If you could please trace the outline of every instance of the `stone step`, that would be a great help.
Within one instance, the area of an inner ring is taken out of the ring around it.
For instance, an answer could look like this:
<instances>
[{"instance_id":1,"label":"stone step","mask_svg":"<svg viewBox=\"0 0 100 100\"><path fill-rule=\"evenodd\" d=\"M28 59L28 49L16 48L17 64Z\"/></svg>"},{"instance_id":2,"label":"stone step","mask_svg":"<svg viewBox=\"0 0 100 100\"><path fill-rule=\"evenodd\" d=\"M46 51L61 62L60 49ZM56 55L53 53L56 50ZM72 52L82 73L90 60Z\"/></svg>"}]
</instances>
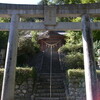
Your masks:
<instances>
[{"instance_id":1,"label":"stone step","mask_svg":"<svg viewBox=\"0 0 100 100\"><path fill-rule=\"evenodd\" d=\"M48 98L44 97L46 98L42 97L36 97L35 100L68 100L64 97L60 98Z\"/></svg>"},{"instance_id":2,"label":"stone step","mask_svg":"<svg viewBox=\"0 0 100 100\"><path fill-rule=\"evenodd\" d=\"M52 89L52 93L65 93L65 90L63 89ZM41 89L39 90L38 88L37 93L50 93L50 89Z\"/></svg>"},{"instance_id":3,"label":"stone step","mask_svg":"<svg viewBox=\"0 0 100 100\"><path fill-rule=\"evenodd\" d=\"M50 74L45 73L43 74L39 74L38 77L38 82L36 84L36 91L34 97L35 95L35 100L66 100L65 96L66 98L65 91L65 87L63 82L64 78L63 75L65 74L59 73L61 74L55 73L52 74L52 78L51 83L52 81L51 89L52 95L51 93L52 98L48 98L50 97Z\"/></svg>"},{"instance_id":4,"label":"stone step","mask_svg":"<svg viewBox=\"0 0 100 100\"><path fill-rule=\"evenodd\" d=\"M50 93L41 93L39 94L35 94L35 97L50 97ZM51 93L51 96L54 97L65 97L65 93Z\"/></svg>"},{"instance_id":5,"label":"stone step","mask_svg":"<svg viewBox=\"0 0 100 100\"><path fill-rule=\"evenodd\" d=\"M51 74L52 78L60 78L64 75L62 74L60 74L56 73L57 74ZM47 78L50 77L50 74L40 74L40 78L41 77Z\"/></svg>"},{"instance_id":6,"label":"stone step","mask_svg":"<svg viewBox=\"0 0 100 100\"><path fill-rule=\"evenodd\" d=\"M36 85L50 85L50 82L37 82ZM58 82L54 82L56 81L52 82L52 85L64 85L64 83L62 81Z\"/></svg>"},{"instance_id":7,"label":"stone step","mask_svg":"<svg viewBox=\"0 0 100 100\"><path fill-rule=\"evenodd\" d=\"M51 80L63 80L62 76L61 78L57 77L56 77L51 77ZM50 80L50 77L45 77L47 78L43 77L39 77L39 79L48 80Z\"/></svg>"},{"instance_id":8,"label":"stone step","mask_svg":"<svg viewBox=\"0 0 100 100\"><path fill-rule=\"evenodd\" d=\"M64 75L64 73L52 73L52 76L56 77L54 76L59 77L60 77ZM42 73L38 74L38 75L46 77L50 76L50 73Z\"/></svg>"},{"instance_id":9,"label":"stone step","mask_svg":"<svg viewBox=\"0 0 100 100\"><path fill-rule=\"evenodd\" d=\"M47 85L39 85L38 84L37 89L44 89L42 88L46 89L50 88L50 85L49 84ZM51 86L52 89L62 89L66 88L62 85L55 85Z\"/></svg>"},{"instance_id":10,"label":"stone step","mask_svg":"<svg viewBox=\"0 0 100 100\"><path fill-rule=\"evenodd\" d=\"M58 79L54 78L56 79L51 79L51 81L56 82L63 82L63 79L61 78ZM50 81L49 77L48 79L43 78L39 78L39 80L41 80L43 82L50 82Z\"/></svg>"}]
</instances>

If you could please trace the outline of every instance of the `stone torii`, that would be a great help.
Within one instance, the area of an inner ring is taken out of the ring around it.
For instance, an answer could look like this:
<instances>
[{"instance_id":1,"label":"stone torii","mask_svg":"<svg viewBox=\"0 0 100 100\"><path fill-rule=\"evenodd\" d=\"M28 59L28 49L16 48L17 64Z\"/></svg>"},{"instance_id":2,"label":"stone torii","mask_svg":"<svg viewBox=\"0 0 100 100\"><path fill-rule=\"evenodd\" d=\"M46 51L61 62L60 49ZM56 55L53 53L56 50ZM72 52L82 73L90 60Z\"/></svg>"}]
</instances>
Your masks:
<instances>
[{"instance_id":1,"label":"stone torii","mask_svg":"<svg viewBox=\"0 0 100 100\"><path fill-rule=\"evenodd\" d=\"M7 4L0 4L0 17L9 17L11 18L11 22L9 23L0 23L0 30L3 31L8 31L10 32L8 42L6 58L5 64L5 68L3 82L1 98L1 100L14 100L14 90L15 78L16 60L17 51L18 35L18 30L45 30L58 31L73 30L78 31L82 31L83 42L84 58L85 77L86 91L86 99L89 100L96 100L96 96L95 92L96 88L96 81L97 83L96 76L96 71L93 50L92 29L93 30L100 30L100 22L95 22L97 23L91 22L90 21L90 17L100 17L100 3L96 4L80 4L54 5L47 6L37 5L25 5ZM56 17L82 17L82 22L76 22L78 23L72 22L56 22ZM37 22L39 23L33 22L20 22L20 20L18 19L22 17L39 17L44 18L44 22Z\"/></svg>"}]
</instances>

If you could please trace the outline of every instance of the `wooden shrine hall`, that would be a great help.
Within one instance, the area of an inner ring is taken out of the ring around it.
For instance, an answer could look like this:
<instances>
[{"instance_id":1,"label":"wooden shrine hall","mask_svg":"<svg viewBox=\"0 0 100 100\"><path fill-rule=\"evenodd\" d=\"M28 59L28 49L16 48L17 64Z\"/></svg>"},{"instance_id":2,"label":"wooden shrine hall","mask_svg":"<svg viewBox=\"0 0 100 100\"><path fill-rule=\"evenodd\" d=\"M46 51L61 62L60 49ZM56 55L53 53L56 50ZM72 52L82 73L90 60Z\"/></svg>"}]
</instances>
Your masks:
<instances>
[{"instance_id":1,"label":"wooden shrine hall","mask_svg":"<svg viewBox=\"0 0 100 100\"><path fill-rule=\"evenodd\" d=\"M64 37L65 39L65 36L61 34L58 33L60 32L52 31L45 31L47 32L43 32L40 36L39 34L38 42L40 45L40 50L43 51L44 51L51 46L52 46L54 51L57 51L65 42Z\"/></svg>"}]
</instances>

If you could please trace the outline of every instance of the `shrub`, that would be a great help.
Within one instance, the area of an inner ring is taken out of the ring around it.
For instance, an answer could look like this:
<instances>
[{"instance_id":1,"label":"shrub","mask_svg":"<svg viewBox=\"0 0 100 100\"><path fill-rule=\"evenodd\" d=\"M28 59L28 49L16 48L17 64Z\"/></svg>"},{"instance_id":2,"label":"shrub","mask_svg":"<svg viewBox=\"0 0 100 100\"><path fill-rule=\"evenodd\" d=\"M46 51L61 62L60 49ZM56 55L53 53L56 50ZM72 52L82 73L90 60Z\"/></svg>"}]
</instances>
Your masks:
<instances>
[{"instance_id":1,"label":"shrub","mask_svg":"<svg viewBox=\"0 0 100 100\"><path fill-rule=\"evenodd\" d=\"M64 61L66 65L67 69L80 68L84 68L83 58L83 54L79 52L75 53L77 52L73 52L65 56Z\"/></svg>"},{"instance_id":2,"label":"shrub","mask_svg":"<svg viewBox=\"0 0 100 100\"><path fill-rule=\"evenodd\" d=\"M100 82L100 70L97 70L97 77Z\"/></svg>"},{"instance_id":3,"label":"shrub","mask_svg":"<svg viewBox=\"0 0 100 100\"><path fill-rule=\"evenodd\" d=\"M30 61L35 54L39 52L39 44L37 42L37 34L35 34L31 35L33 36L29 35L30 36L32 37L28 37L28 34L26 35L22 36L24 35L22 35L19 40L18 45L18 53L17 62L17 66L19 66L30 65L28 64L32 61Z\"/></svg>"},{"instance_id":4,"label":"shrub","mask_svg":"<svg viewBox=\"0 0 100 100\"><path fill-rule=\"evenodd\" d=\"M94 47L95 55L96 57L100 56L98 53L98 49L100 49L100 41L95 41L93 45Z\"/></svg>"},{"instance_id":5,"label":"shrub","mask_svg":"<svg viewBox=\"0 0 100 100\"><path fill-rule=\"evenodd\" d=\"M81 87L82 84L81 83L85 81L84 74L84 70L78 69L69 69L68 72L68 78L69 82L71 82L72 83L74 88L77 87Z\"/></svg>"},{"instance_id":6,"label":"shrub","mask_svg":"<svg viewBox=\"0 0 100 100\"><path fill-rule=\"evenodd\" d=\"M35 68L22 68L18 67L17 69L16 67L16 79L15 80L16 84L20 84L24 82L25 81L26 81L30 78L34 79L32 80L35 81L36 77L36 72ZM0 69L0 84L2 84L3 75L4 69Z\"/></svg>"},{"instance_id":7,"label":"shrub","mask_svg":"<svg viewBox=\"0 0 100 100\"><path fill-rule=\"evenodd\" d=\"M68 77L71 78L84 78L84 70L80 69L69 69L68 72Z\"/></svg>"},{"instance_id":8,"label":"shrub","mask_svg":"<svg viewBox=\"0 0 100 100\"><path fill-rule=\"evenodd\" d=\"M68 43L67 44L62 46L59 50L61 52L67 54L73 52L78 52L82 53L83 52L82 43L76 44L78 45L74 44Z\"/></svg>"},{"instance_id":9,"label":"shrub","mask_svg":"<svg viewBox=\"0 0 100 100\"><path fill-rule=\"evenodd\" d=\"M36 72L35 68L19 68L21 67L17 68L16 75L16 82L17 84L21 84L22 82L26 81L30 78L34 79L32 80L35 81L36 76Z\"/></svg>"},{"instance_id":10,"label":"shrub","mask_svg":"<svg viewBox=\"0 0 100 100\"><path fill-rule=\"evenodd\" d=\"M67 74L69 79L84 79L85 80L84 76L85 78L84 74L84 70L82 69L70 69L66 71L66 75ZM97 77L99 81L100 79L100 70L96 70L97 74Z\"/></svg>"},{"instance_id":11,"label":"shrub","mask_svg":"<svg viewBox=\"0 0 100 100\"><path fill-rule=\"evenodd\" d=\"M4 69L2 68L0 68L0 85L2 83L3 79L3 75Z\"/></svg>"}]
</instances>

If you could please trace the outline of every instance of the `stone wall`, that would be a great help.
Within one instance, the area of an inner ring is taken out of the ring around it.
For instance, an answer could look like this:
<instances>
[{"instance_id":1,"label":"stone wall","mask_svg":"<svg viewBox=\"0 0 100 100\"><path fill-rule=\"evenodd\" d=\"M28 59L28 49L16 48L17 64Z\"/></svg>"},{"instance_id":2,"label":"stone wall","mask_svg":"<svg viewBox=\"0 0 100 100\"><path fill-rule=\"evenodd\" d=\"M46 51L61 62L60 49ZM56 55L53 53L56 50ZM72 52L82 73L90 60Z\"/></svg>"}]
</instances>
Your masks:
<instances>
[{"instance_id":1,"label":"stone wall","mask_svg":"<svg viewBox=\"0 0 100 100\"><path fill-rule=\"evenodd\" d=\"M68 75L68 100L86 100L85 82L84 71L80 69L72 69L67 71L69 72L67 73ZM100 70L98 70L97 73L98 84L97 89L97 98L99 98L100 98ZM96 99L98 100L100 99Z\"/></svg>"},{"instance_id":2,"label":"stone wall","mask_svg":"<svg viewBox=\"0 0 100 100\"><path fill-rule=\"evenodd\" d=\"M30 78L26 81L25 81L21 84L16 84L15 87L15 99L13 100L33 100L30 98L32 98L34 91L33 93L34 87L33 89L34 85L34 82L32 78ZM0 93L1 95L2 86L0 83ZM1 97L1 96L0 95L0 97Z\"/></svg>"},{"instance_id":3,"label":"stone wall","mask_svg":"<svg viewBox=\"0 0 100 100\"><path fill-rule=\"evenodd\" d=\"M36 72L34 68L17 68L16 73L15 88L15 99L13 100L33 100L31 98L33 95L34 91L34 87L36 76ZM3 73L4 69L0 69L0 95L1 93L2 87Z\"/></svg>"},{"instance_id":4,"label":"stone wall","mask_svg":"<svg viewBox=\"0 0 100 100\"><path fill-rule=\"evenodd\" d=\"M34 89L35 81L33 76L31 76L32 72L32 70L28 69L24 70L26 69L20 69L22 70L17 70L16 82L15 89L15 100L33 100L32 97L33 97ZM68 70L68 72L66 72L66 75L68 80L67 83L68 81L68 86L67 90L68 92L67 97L68 95L68 100L86 100L85 88L85 84L84 71L79 69L75 70L76 69L71 69L73 70ZM100 98L100 71L97 71L98 79L98 98ZM0 90L3 88L1 88L2 86L2 78L1 78L3 74L3 72L0 68Z\"/></svg>"},{"instance_id":5,"label":"stone wall","mask_svg":"<svg viewBox=\"0 0 100 100\"><path fill-rule=\"evenodd\" d=\"M33 89L34 85L34 82L32 78L28 78L26 82L25 80L22 84L16 84L15 87L15 100L31 100L31 96L32 98L34 87Z\"/></svg>"},{"instance_id":6,"label":"stone wall","mask_svg":"<svg viewBox=\"0 0 100 100\"><path fill-rule=\"evenodd\" d=\"M69 87L68 92L69 96L69 100L85 100L86 96L85 91L85 80L80 78L72 77L74 78L70 78L69 81Z\"/></svg>"}]
</instances>

